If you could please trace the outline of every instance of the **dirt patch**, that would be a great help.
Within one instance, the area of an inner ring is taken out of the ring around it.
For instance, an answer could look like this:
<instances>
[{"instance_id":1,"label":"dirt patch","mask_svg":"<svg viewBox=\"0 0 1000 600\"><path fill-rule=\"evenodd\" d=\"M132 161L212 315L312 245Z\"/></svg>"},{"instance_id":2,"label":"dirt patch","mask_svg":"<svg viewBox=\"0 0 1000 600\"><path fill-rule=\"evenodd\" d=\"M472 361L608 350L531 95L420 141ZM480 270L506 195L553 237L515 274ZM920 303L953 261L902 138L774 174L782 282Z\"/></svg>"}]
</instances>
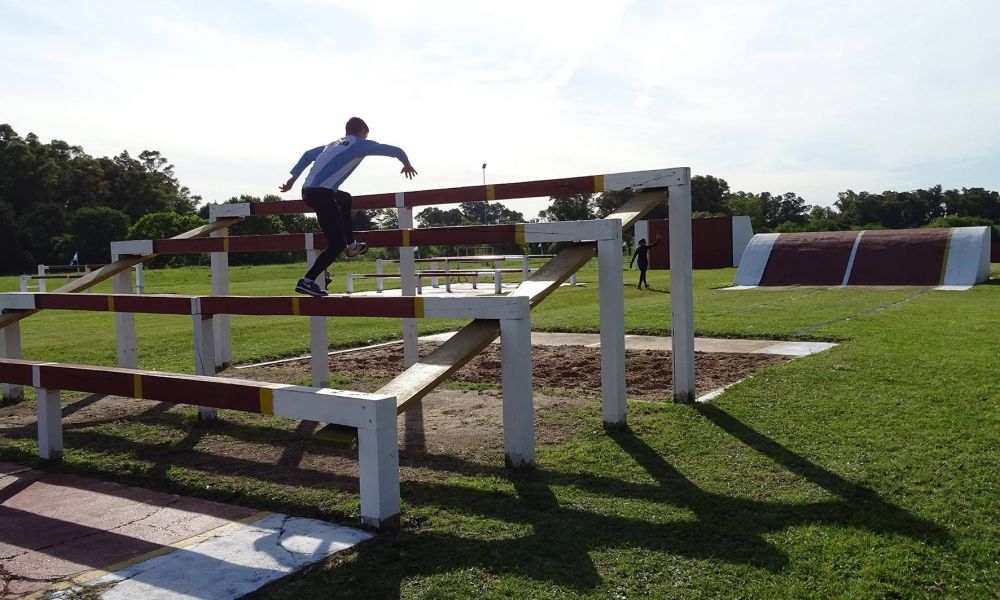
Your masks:
<instances>
[{"instance_id":1,"label":"dirt patch","mask_svg":"<svg viewBox=\"0 0 1000 600\"><path fill-rule=\"evenodd\" d=\"M113 397L87 396L65 402L64 427L67 447L129 447L137 459L165 468L183 466L220 476L234 475L298 486L333 486L356 491L357 468L354 450L335 447L311 437L317 424L227 411L222 420L209 427L196 427L191 407ZM502 408L500 388L501 369L498 345L492 345L424 399L421 414L412 411L399 420L403 479L428 478L426 468L418 475L413 468L447 465L451 456L479 463L502 464ZM532 349L536 415L536 442L541 446L561 443L573 433L569 416L590 402L600 406L600 350L582 346L537 346ZM334 387L372 392L402 371L402 345L396 345L334 355L329 363ZM670 352L630 349L626 354L628 399L669 402L671 395ZM701 394L742 379L764 366L787 361L786 357L768 355L696 353L697 388ZM310 380L309 363L305 360L285 364L227 371L224 375L266 381L304 384ZM22 403L0 408L0 436L7 438L35 438L34 406ZM421 356L431 352L436 344L422 344Z\"/></svg>"}]
</instances>

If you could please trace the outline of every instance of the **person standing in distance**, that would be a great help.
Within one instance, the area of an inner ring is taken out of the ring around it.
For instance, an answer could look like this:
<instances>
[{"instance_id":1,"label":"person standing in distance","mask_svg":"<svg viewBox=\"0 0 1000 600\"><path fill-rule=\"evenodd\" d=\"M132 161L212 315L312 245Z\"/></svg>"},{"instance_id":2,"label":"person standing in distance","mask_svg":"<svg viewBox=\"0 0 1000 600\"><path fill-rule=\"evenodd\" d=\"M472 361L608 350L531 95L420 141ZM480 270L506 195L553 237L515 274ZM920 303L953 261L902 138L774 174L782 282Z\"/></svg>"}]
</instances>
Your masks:
<instances>
[{"instance_id":1,"label":"person standing in distance","mask_svg":"<svg viewBox=\"0 0 1000 600\"><path fill-rule=\"evenodd\" d=\"M638 262L638 267L640 271L640 277L638 287L640 290L644 284L648 290L650 286L646 280L646 272L648 268L648 250L656 246L661 241L661 237L658 233L656 240L648 246L645 239L640 239L636 250L632 257L629 268L631 269L634 263Z\"/></svg>"},{"instance_id":2,"label":"person standing in distance","mask_svg":"<svg viewBox=\"0 0 1000 600\"><path fill-rule=\"evenodd\" d=\"M352 196L339 188L366 156L387 156L397 158L405 165L400 172L410 180L417 174L404 151L397 147L368 140L369 128L360 117L351 117L346 124L344 137L328 144L311 149L305 152L290 172L292 176L278 188L283 192L289 191L298 177L311 162L312 166L302 186L302 199L315 213L328 244L327 248L319 254L313 264L295 286L296 292L313 296L327 296L327 292L316 282L316 278L329 267L345 248L348 258L367 252L367 243L354 241L351 213Z\"/></svg>"}]
</instances>

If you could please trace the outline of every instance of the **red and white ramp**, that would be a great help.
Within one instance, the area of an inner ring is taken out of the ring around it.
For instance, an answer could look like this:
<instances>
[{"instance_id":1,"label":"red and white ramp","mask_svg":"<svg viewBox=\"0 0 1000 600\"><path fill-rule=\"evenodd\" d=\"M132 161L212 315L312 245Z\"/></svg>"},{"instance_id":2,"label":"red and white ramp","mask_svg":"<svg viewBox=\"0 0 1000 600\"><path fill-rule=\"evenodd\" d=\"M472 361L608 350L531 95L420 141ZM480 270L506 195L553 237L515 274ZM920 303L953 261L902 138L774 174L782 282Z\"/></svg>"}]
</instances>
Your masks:
<instances>
[{"instance_id":1,"label":"red and white ramp","mask_svg":"<svg viewBox=\"0 0 1000 600\"><path fill-rule=\"evenodd\" d=\"M943 229L917 229L757 234L752 238L745 251L734 280L734 287L781 286L935 286L945 289L966 289L989 278L990 252L990 232L988 227L958 227Z\"/></svg>"}]
</instances>

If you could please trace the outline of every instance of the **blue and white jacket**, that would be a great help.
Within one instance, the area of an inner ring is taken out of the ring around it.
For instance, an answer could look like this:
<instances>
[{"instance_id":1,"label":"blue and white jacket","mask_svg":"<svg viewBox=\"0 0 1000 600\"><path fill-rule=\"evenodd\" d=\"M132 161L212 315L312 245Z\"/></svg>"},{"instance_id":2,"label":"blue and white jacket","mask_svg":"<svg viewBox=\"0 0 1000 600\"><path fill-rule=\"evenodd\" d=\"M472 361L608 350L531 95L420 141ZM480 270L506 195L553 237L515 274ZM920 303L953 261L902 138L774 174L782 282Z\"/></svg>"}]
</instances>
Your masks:
<instances>
[{"instance_id":1,"label":"blue and white jacket","mask_svg":"<svg viewBox=\"0 0 1000 600\"><path fill-rule=\"evenodd\" d=\"M320 187L336 190L357 167L366 156L385 156L394 157L401 161L404 166L411 166L408 158L403 150L397 147L359 138L353 135L348 135L327 145L314 148L305 152L290 173L297 178L309 164L314 163L303 184L304 188Z\"/></svg>"}]
</instances>

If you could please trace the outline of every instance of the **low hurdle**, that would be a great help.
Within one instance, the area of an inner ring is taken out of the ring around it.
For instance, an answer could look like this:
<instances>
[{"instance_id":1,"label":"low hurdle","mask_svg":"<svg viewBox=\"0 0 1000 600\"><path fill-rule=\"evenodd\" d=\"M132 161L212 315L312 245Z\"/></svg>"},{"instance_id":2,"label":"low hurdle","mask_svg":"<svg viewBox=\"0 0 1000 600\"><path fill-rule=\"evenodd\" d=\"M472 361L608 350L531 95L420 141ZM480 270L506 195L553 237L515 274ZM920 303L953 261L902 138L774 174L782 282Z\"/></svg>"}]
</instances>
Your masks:
<instances>
[{"instance_id":1,"label":"low hurdle","mask_svg":"<svg viewBox=\"0 0 1000 600\"><path fill-rule=\"evenodd\" d=\"M439 279L444 278L446 282L446 291L451 292L449 274L453 272L458 276L472 276L472 288L477 290L476 277L493 275L495 294L502 293L502 279L500 274L522 272L522 279L528 277L531 259L550 259L555 255L546 254L542 255L489 255L417 258L414 263L429 263L429 269L415 271L417 294L422 294L422 280L426 277L431 278L431 286L435 288L439 287ZM385 290L383 279L403 278L401 273L390 274L384 273L384 265L398 263L397 259L376 259L375 264L376 269L375 274L365 273L346 273L346 293L354 293L354 279L376 279L376 292L381 293ZM520 269L498 268L494 266L497 262L510 262L517 261L521 263ZM490 268L478 269L464 269L465 273L460 273L462 264L486 263ZM576 273L570 277L569 285L576 285ZM460 267L456 271L450 267L453 263ZM439 263L443 263L443 269L439 269Z\"/></svg>"},{"instance_id":2,"label":"low hurdle","mask_svg":"<svg viewBox=\"0 0 1000 600\"><path fill-rule=\"evenodd\" d=\"M21 275L19 279L20 291L25 292L34 291L47 292L46 280L68 280L81 278L95 270L107 266L103 264L55 265L38 264L37 275ZM138 293L144 293L144 274L142 264L138 263L132 267L135 273L135 282L132 288Z\"/></svg>"},{"instance_id":3,"label":"low hurdle","mask_svg":"<svg viewBox=\"0 0 1000 600\"><path fill-rule=\"evenodd\" d=\"M494 294L502 294L502 278L504 273L523 273L522 269L483 269L475 270L463 269L461 270L417 270L415 274L417 286L416 291L419 296L422 292L424 278L431 278L431 287L438 287L438 279L443 278L445 282L445 288L447 292L451 292L452 278L466 277L471 278L473 289L478 289L477 283L478 277L491 277L494 285ZM383 293L384 289L383 279L391 279L402 278L403 274L369 273L346 273L346 290L348 294L354 293L354 279L376 279L376 293Z\"/></svg>"},{"instance_id":4,"label":"low hurdle","mask_svg":"<svg viewBox=\"0 0 1000 600\"><path fill-rule=\"evenodd\" d=\"M55 290L56 293L80 293L108 279L113 279L113 288L116 293L126 293L132 289L129 269L150 259L155 255L135 257L116 257L113 262L68 283ZM21 349L20 340L20 321L38 312L37 310L17 310L0 314L0 356L20 356ZM241 219L229 218L216 221L193 229L175 236L172 240L197 238L238 223ZM20 386L3 384L0 389L3 398L16 401L23 399Z\"/></svg>"},{"instance_id":5,"label":"low hurdle","mask_svg":"<svg viewBox=\"0 0 1000 600\"><path fill-rule=\"evenodd\" d=\"M63 453L63 440L60 390L67 390L176 403L180 397L201 406L337 424L357 429L361 515L362 527L379 530L398 526L400 515L399 472L395 398L391 396L215 377L199 377L141 370L76 365L0 358L0 382L36 388L39 456L44 460L60 461Z\"/></svg>"},{"instance_id":6,"label":"low hurdle","mask_svg":"<svg viewBox=\"0 0 1000 600\"><path fill-rule=\"evenodd\" d=\"M193 319L195 372L202 377L216 374L213 319L218 315L303 316L314 318L361 316L391 318L464 318L497 323L501 331L501 352L506 357L501 368L505 447L505 462L517 468L534 465L533 402L529 302L527 298L491 297L428 298L416 297L375 298L334 296L320 298L292 296L263 297L251 296L205 296L102 294L48 294L9 292L0 294L0 309L5 313L18 311L67 310L115 312L131 324L116 331L119 368L136 368L138 355L134 323L134 313L180 315L190 315ZM313 370L323 370L325 380L330 379L326 351L312 358ZM3 358L20 359L20 340L10 340ZM199 406L199 420L210 421L217 418L217 411L210 406ZM329 347L324 326L323 348Z\"/></svg>"}]
</instances>

